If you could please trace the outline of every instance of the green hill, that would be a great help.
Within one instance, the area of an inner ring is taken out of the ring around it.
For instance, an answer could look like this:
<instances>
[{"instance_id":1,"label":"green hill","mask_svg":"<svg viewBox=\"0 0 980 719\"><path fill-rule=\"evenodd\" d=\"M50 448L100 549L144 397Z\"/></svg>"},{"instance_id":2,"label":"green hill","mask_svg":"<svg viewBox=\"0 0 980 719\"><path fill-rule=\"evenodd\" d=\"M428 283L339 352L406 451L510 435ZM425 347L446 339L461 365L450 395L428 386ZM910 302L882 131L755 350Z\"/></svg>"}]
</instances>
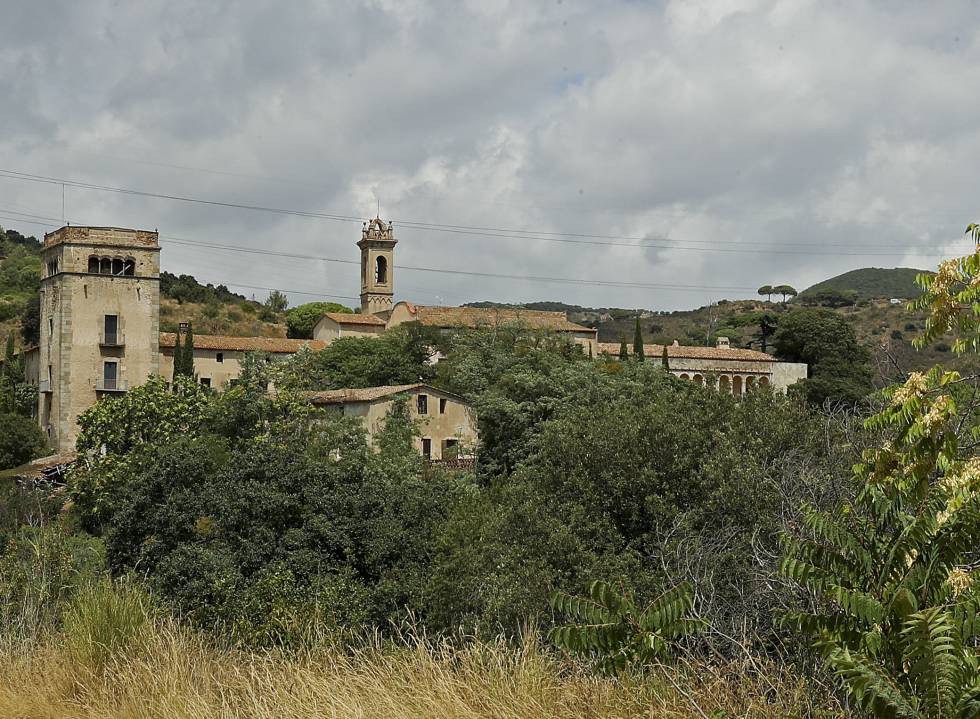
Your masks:
<instances>
[{"instance_id":1,"label":"green hill","mask_svg":"<svg viewBox=\"0 0 980 719\"><path fill-rule=\"evenodd\" d=\"M887 298L896 298L909 299L917 296L922 292L915 282L915 276L925 271L911 268L864 268L850 271L811 286L802 292L801 296L813 295L821 291L854 292L856 300Z\"/></svg>"}]
</instances>

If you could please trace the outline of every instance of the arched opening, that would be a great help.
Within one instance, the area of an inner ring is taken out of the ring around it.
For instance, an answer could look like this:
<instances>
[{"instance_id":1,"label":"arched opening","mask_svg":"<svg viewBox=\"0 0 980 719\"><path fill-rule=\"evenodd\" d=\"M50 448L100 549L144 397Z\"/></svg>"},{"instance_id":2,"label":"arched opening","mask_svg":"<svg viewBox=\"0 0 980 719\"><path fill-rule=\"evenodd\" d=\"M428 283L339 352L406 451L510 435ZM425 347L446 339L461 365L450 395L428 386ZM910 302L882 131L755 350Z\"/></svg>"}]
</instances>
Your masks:
<instances>
[{"instance_id":1,"label":"arched opening","mask_svg":"<svg viewBox=\"0 0 980 719\"><path fill-rule=\"evenodd\" d=\"M763 387L767 387L770 383L768 378L766 377L761 377L759 380L759 386Z\"/></svg>"},{"instance_id":2,"label":"arched opening","mask_svg":"<svg viewBox=\"0 0 980 719\"><path fill-rule=\"evenodd\" d=\"M719 380L719 391L724 394L731 394L731 381L729 377L725 375L722 375Z\"/></svg>"},{"instance_id":3,"label":"arched opening","mask_svg":"<svg viewBox=\"0 0 980 719\"><path fill-rule=\"evenodd\" d=\"M751 391L755 387L756 377L751 377L746 378L745 385L746 392Z\"/></svg>"},{"instance_id":4,"label":"arched opening","mask_svg":"<svg viewBox=\"0 0 980 719\"><path fill-rule=\"evenodd\" d=\"M91 255L88 259L88 273L99 273L99 258Z\"/></svg>"},{"instance_id":5,"label":"arched opening","mask_svg":"<svg viewBox=\"0 0 980 719\"><path fill-rule=\"evenodd\" d=\"M125 260L123 274L127 276L135 276L135 260L130 258Z\"/></svg>"},{"instance_id":6,"label":"arched opening","mask_svg":"<svg viewBox=\"0 0 980 719\"><path fill-rule=\"evenodd\" d=\"M110 258L104 257L100 259L100 267L99 272L102 274L111 274L111 266L112 262Z\"/></svg>"},{"instance_id":7,"label":"arched opening","mask_svg":"<svg viewBox=\"0 0 980 719\"><path fill-rule=\"evenodd\" d=\"M680 378L686 380L690 379L689 375L685 373L681 373L683 374L680 374Z\"/></svg>"},{"instance_id":8,"label":"arched opening","mask_svg":"<svg viewBox=\"0 0 980 719\"><path fill-rule=\"evenodd\" d=\"M735 376L732 381L733 387L733 393L735 397L741 397L743 392L743 381L741 376Z\"/></svg>"},{"instance_id":9,"label":"arched opening","mask_svg":"<svg viewBox=\"0 0 980 719\"><path fill-rule=\"evenodd\" d=\"M704 384L704 378L701 374L696 374L693 378L694 383L699 386L703 386Z\"/></svg>"},{"instance_id":10,"label":"arched opening","mask_svg":"<svg viewBox=\"0 0 980 719\"><path fill-rule=\"evenodd\" d=\"M114 258L112 261L112 275L123 275L123 260L119 258Z\"/></svg>"},{"instance_id":11,"label":"arched opening","mask_svg":"<svg viewBox=\"0 0 980 719\"><path fill-rule=\"evenodd\" d=\"M375 276L375 280L376 284L386 284L388 271L387 262L386 258L382 256L378 256L376 259Z\"/></svg>"}]
</instances>

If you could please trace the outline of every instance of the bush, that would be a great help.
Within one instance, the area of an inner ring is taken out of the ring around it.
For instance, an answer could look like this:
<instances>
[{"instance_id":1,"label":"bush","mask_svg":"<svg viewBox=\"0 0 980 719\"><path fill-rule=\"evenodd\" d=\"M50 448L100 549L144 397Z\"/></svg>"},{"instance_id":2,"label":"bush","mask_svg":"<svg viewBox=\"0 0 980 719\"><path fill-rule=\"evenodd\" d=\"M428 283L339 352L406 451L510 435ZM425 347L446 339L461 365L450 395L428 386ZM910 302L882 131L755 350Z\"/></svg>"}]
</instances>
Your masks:
<instances>
[{"instance_id":1,"label":"bush","mask_svg":"<svg viewBox=\"0 0 980 719\"><path fill-rule=\"evenodd\" d=\"M0 470L16 467L44 454L47 447L46 437L34 419L19 414L5 413L0 415L0 426L4 430L0 434Z\"/></svg>"},{"instance_id":2,"label":"bush","mask_svg":"<svg viewBox=\"0 0 980 719\"><path fill-rule=\"evenodd\" d=\"M68 604L64 616L63 631L69 655L77 667L95 675L103 674L112 660L132 650L135 645L149 633L154 612L152 599L143 588L132 580L111 581L107 578L85 585L74 595Z\"/></svg>"},{"instance_id":3,"label":"bush","mask_svg":"<svg viewBox=\"0 0 980 719\"><path fill-rule=\"evenodd\" d=\"M294 307L286 312L287 337L302 339L312 339L315 326L325 313L352 313L351 309L338 303L326 302L313 302Z\"/></svg>"}]
</instances>

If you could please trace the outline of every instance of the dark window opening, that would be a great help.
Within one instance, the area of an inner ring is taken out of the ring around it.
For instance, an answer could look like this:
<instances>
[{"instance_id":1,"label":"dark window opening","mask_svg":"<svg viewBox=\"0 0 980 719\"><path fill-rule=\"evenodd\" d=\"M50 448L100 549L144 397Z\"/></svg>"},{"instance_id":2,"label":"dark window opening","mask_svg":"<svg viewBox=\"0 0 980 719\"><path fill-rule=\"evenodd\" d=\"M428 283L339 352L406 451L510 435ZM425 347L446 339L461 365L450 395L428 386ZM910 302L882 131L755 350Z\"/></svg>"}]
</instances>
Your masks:
<instances>
[{"instance_id":1,"label":"dark window opening","mask_svg":"<svg viewBox=\"0 0 980 719\"><path fill-rule=\"evenodd\" d=\"M115 362L105 362L104 365L103 376L104 388L108 390L113 390L117 388L118 374L118 364Z\"/></svg>"},{"instance_id":2,"label":"dark window opening","mask_svg":"<svg viewBox=\"0 0 980 719\"><path fill-rule=\"evenodd\" d=\"M423 394L419 394L417 398L417 413L420 415L426 415L428 411L427 395Z\"/></svg>"},{"instance_id":3,"label":"dark window opening","mask_svg":"<svg viewBox=\"0 0 980 719\"><path fill-rule=\"evenodd\" d=\"M123 274L127 276L135 276L135 261L131 259L126 259L124 265Z\"/></svg>"},{"instance_id":4,"label":"dark window opening","mask_svg":"<svg viewBox=\"0 0 980 719\"><path fill-rule=\"evenodd\" d=\"M439 413L442 414L446 413L447 404L448 400L444 398L440 398L439 403Z\"/></svg>"},{"instance_id":5,"label":"dark window opening","mask_svg":"<svg viewBox=\"0 0 980 719\"><path fill-rule=\"evenodd\" d=\"M376 258L376 267L375 278L376 284L387 284L387 261L385 257L380 256Z\"/></svg>"},{"instance_id":6,"label":"dark window opening","mask_svg":"<svg viewBox=\"0 0 980 719\"><path fill-rule=\"evenodd\" d=\"M88 273L99 273L100 262L99 258L94 256L90 256L88 260Z\"/></svg>"},{"instance_id":7,"label":"dark window opening","mask_svg":"<svg viewBox=\"0 0 980 719\"><path fill-rule=\"evenodd\" d=\"M458 440L454 438L444 440L443 445L443 452L442 457L445 459L455 458L458 453Z\"/></svg>"},{"instance_id":8,"label":"dark window opening","mask_svg":"<svg viewBox=\"0 0 980 719\"><path fill-rule=\"evenodd\" d=\"M201 377L200 379L200 383L202 386L209 387L211 386L211 379L208 377Z\"/></svg>"},{"instance_id":9,"label":"dark window opening","mask_svg":"<svg viewBox=\"0 0 980 719\"><path fill-rule=\"evenodd\" d=\"M58 264L56 260L47 263L48 276L52 276L56 274L58 270Z\"/></svg>"},{"instance_id":10,"label":"dark window opening","mask_svg":"<svg viewBox=\"0 0 980 719\"><path fill-rule=\"evenodd\" d=\"M103 342L108 345L114 345L118 344L118 315L104 315L104 335Z\"/></svg>"},{"instance_id":11,"label":"dark window opening","mask_svg":"<svg viewBox=\"0 0 980 719\"><path fill-rule=\"evenodd\" d=\"M432 447L430 438L422 438L422 452L423 456L427 459L431 459L431 451Z\"/></svg>"},{"instance_id":12,"label":"dark window opening","mask_svg":"<svg viewBox=\"0 0 980 719\"><path fill-rule=\"evenodd\" d=\"M111 274L111 268L112 262L110 258L102 257L100 260L99 272L102 274Z\"/></svg>"},{"instance_id":13,"label":"dark window opening","mask_svg":"<svg viewBox=\"0 0 980 719\"><path fill-rule=\"evenodd\" d=\"M221 363L223 363L223 353L219 352L217 353L216 354L216 362Z\"/></svg>"},{"instance_id":14,"label":"dark window opening","mask_svg":"<svg viewBox=\"0 0 980 719\"><path fill-rule=\"evenodd\" d=\"M114 275L122 275L124 267L122 259L116 258L111 261L111 273Z\"/></svg>"}]
</instances>

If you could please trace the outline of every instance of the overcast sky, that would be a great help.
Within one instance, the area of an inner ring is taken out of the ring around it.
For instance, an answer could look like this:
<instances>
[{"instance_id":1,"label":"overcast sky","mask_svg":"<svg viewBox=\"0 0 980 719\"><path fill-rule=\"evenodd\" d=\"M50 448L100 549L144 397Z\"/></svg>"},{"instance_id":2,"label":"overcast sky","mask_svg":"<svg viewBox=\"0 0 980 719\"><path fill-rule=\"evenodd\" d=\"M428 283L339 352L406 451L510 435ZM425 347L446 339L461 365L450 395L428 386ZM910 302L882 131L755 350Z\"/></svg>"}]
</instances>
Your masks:
<instances>
[{"instance_id":1,"label":"overcast sky","mask_svg":"<svg viewBox=\"0 0 980 719\"><path fill-rule=\"evenodd\" d=\"M699 306L722 297L750 296L761 283L807 285L856 267L933 267L942 255L969 250L961 235L967 222L980 219L980 10L977 3L753 1L595 2L591 0L435 2L380 0L376 2L145 0L4 0L0 6L0 166L1 170L212 201L366 218L377 212L396 223L396 295L422 304L556 299L585 305L673 309ZM170 238L356 261L360 223L207 205L67 186L62 215L62 186L2 177L0 181L0 224L40 235L46 222L160 228L163 267L264 299L270 286L288 290L294 304L324 296L353 297L359 291L357 266L176 244ZM599 285L424 272L408 267L621 283ZM417 229L400 222L433 223L441 228Z\"/></svg>"}]
</instances>

